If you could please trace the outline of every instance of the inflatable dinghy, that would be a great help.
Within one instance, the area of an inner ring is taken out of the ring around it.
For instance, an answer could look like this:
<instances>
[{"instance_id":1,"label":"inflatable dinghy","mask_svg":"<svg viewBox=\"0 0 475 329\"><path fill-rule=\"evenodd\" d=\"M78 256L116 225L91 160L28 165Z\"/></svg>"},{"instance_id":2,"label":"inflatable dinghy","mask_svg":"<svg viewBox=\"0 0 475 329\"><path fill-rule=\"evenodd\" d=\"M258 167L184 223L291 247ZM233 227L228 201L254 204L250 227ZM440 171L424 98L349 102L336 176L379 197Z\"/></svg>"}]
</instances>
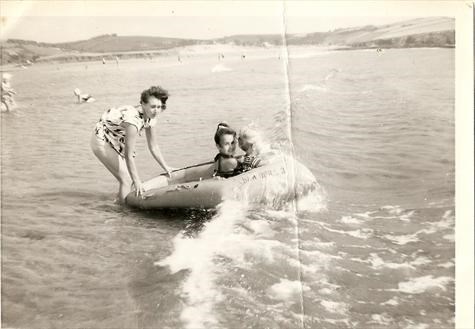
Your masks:
<instances>
[{"instance_id":1,"label":"inflatable dinghy","mask_svg":"<svg viewBox=\"0 0 475 329\"><path fill-rule=\"evenodd\" d=\"M253 204L266 204L277 205L307 193L315 188L317 184L315 177L304 165L289 157L277 157L268 164L227 179L213 177L214 164L211 162L174 171L171 178L163 174L147 181L143 185L146 193L141 197L137 197L133 191L126 197L126 203L131 206L143 209L178 208L199 208L212 209L225 200L241 200Z\"/></svg>"}]
</instances>

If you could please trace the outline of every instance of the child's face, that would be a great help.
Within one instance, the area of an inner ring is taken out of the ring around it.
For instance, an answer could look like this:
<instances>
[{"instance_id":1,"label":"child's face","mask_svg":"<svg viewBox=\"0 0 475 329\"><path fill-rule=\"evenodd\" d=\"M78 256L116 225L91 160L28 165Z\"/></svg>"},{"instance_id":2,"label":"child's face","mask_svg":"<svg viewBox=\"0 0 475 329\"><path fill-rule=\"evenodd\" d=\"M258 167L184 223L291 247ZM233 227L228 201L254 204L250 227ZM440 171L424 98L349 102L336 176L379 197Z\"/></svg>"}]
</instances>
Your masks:
<instances>
[{"instance_id":1,"label":"child's face","mask_svg":"<svg viewBox=\"0 0 475 329\"><path fill-rule=\"evenodd\" d=\"M251 147L251 144L247 142L247 140L243 137L240 136L238 139L239 145L240 148L245 152L249 151Z\"/></svg>"},{"instance_id":2,"label":"child's face","mask_svg":"<svg viewBox=\"0 0 475 329\"><path fill-rule=\"evenodd\" d=\"M236 147L236 144L234 136L229 134L225 134L220 137L220 143L217 147L220 153L223 154L230 155L234 155Z\"/></svg>"}]
</instances>

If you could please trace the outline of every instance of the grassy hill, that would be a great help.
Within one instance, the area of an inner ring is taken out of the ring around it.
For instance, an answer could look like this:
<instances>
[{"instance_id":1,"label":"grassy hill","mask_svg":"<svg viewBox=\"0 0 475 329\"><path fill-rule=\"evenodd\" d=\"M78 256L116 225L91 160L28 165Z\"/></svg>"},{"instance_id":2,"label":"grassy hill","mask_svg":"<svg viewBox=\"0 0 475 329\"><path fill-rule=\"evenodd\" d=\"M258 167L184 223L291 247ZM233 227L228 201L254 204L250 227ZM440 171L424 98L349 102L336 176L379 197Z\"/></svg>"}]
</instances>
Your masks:
<instances>
[{"instance_id":1,"label":"grassy hill","mask_svg":"<svg viewBox=\"0 0 475 329\"><path fill-rule=\"evenodd\" d=\"M176 47L191 45L201 42L200 40L185 39L141 36L118 36L115 34L110 35L104 35L85 40L73 42L55 44L55 46L64 49L88 52L121 52L132 51L153 50L168 49Z\"/></svg>"},{"instance_id":2,"label":"grassy hill","mask_svg":"<svg viewBox=\"0 0 475 329\"><path fill-rule=\"evenodd\" d=\"M368 26L337 29L326 32L320 32L301 34L286 34L286 43L289 45L314 45L327 46L331 45L344 46L356 46L360 47L364 44L382 44L398 46L405 45L405 42L400 43L400 39L405 41L409 36L414 36L407 45L413 46L441 46L454 45L455 19L447 17L430 17L428 18L419 18L380 26L366 25ZM273 45L282 45L282 36L278 34L272 35L237 35L216 39L217 42L231 42L237 45L252 46L260 46L265 43ZM391 42L381 40L392 40Z\"/></svg>"},{"instance_id":3,"label":"grassy hill","mask_svg":"<svg viewBox=\"0 0 475 329\"><path fill-rule=\"evenodd\" d=\"M139 36L119 36L115 34L108 34L85 40L62 43L43 43L26 40L10 39L0 44L1 50L1 64L33 62L38 61L79 61L98 60L104 55L124 58L159 55L162 51L184 46L214 44L232 44L240 46L264 46L281 45L283 42L281 34L261 35L235 35L209 40L203 40ZM447 17L431 17L414 19L380 26L366 26L338 29L330 31L301 34L286 34L287 45L339 46L343 49L382 47L386 48L415 47L455 47L455 19Z\"/></svg>"},{"instance_id":4,"label":"grassy hill","mask_svg":"<svg viewBox=\"0 0 475 329\"><path fill-rule=\"evenodd\" d=\"M9 39L0 45L2 49L1 64L14 63L23 63L28 60L33 62L38 61L47 61L51 60L60 61L78 61L99 60L104 56L117 56L121 58L135 57L155 54L156 56L157 51L170 49L189 45L200 44L204 42L200 40L158 37L136 36L118 36L114 34L99 36L86 40L62 43L45 43L27 40ZM145 55L140 52L150 52Z\"/></svg>"}]
</instances>

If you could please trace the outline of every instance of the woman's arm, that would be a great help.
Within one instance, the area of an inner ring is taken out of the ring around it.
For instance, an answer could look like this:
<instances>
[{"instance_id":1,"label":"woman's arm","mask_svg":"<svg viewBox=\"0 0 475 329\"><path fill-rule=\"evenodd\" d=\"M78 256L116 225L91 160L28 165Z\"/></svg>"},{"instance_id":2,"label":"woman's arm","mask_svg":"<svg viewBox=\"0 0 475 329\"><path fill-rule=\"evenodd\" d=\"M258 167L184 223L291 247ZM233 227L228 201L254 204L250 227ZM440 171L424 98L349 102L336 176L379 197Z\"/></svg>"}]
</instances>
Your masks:
<instances>
[{"instance_id":1,"label":"woman's arm","mask_svg":"<svg viewBox=\"0 0 475 329\"><path fill-rule=\"evenodd\" d=\"M148 147L151 153L154 158L158 163L168 174L170 176L173 169L167 165L161 153L160 149L156 140L156 136L157 134L154 129L153 127L152 127L144 129L146 130L146 134Z\"/></svg>"},{"instance_id":2,"label":"woman's arm","mask_svg":"<svg viewBox=\"0 0 475 329\"><path fill-rule=\"evenodd\" d=\"M136 141L138 133L137 128L133 125L128 123L124 123L125 127L126 134L125 139L125 149L124 151L125 159L128 171L138 194L141 194L142 190L141 182L136 166L134 157L135 153L135 149Z\"/></svg>"}]
</instances>

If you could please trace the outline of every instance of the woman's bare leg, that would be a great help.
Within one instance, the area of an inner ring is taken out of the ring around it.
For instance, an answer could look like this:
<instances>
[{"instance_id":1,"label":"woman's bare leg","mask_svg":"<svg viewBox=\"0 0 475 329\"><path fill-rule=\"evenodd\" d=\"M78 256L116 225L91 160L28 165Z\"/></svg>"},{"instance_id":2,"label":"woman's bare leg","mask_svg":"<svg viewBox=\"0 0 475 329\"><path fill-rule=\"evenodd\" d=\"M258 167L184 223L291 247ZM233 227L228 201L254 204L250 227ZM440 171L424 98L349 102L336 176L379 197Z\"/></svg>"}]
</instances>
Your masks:
<instances>
[{"instance_id":1,"label":"woman's bare leg","mask_svg":"<svg viewBox=\"0 0 475 329\"><path fill-rule=\"evenodd\" d=\"M108 143L99 139L93 134L91 141L91 147L93 152L96 156L103 164L113 175L119 182L119 188L118 195L120 203L124 203L127 195L130 191L131 185L131 179L129 175L125 161Z\"/></svg>"}]
</instances>

